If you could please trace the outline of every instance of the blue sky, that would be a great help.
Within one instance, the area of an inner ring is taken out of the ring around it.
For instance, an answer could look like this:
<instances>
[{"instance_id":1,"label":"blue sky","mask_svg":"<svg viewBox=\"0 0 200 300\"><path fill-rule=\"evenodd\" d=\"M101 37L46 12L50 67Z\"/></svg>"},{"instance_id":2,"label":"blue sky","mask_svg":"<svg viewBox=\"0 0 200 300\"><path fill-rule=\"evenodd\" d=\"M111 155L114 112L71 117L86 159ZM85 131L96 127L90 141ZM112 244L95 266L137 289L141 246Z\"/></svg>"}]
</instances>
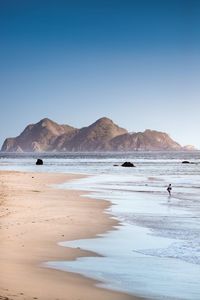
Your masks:
<instances>
[{"instance_id":1,"label":"blue sky","mask_svg":"<svg viewBox=\"0 0 200 300\"><path fill-rule=\"evenodd\" d=\"M27 124L36 122L43 118L48 117L60 123L64 123L79 127L86 126L103 116L107 116L121 126L131 131L142 131L147 128L165 131L182 144L193 144L200 148L200 124L199 119L200 103L199 99L200 91L199 79L200 75L200 2L196 0L122 0L88 0L42 1L0 0L0 99L1 103L0 118L0 144L7 137L18 135Z\"/></svg>"}]
</instances>

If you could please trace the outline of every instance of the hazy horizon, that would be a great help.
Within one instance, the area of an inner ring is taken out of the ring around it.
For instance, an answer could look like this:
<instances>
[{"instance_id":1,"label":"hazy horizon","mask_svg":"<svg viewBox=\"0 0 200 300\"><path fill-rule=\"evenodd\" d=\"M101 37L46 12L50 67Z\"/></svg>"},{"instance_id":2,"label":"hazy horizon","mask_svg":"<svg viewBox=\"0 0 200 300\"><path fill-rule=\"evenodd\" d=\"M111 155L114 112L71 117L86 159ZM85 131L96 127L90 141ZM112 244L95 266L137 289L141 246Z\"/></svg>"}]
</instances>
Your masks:
<instances>
[{"instance_id":1,"label":"hazy horizon","mask_svg":"<svg viewBox=\"0 0 200 300\"><path fill-rule=\"evenodd\" d=\"M174 139L182 145L192 144L200 149L200 140L198 135L200 103L199 99L200 89L198 80L200 73L200 2L195 0L141 1L98 0L52 1L12 1L0 1L0 36L1 40L0 55L1 68L0 72L1 86L0 93L1 105L0 124L1 128L0 141L1 146L5 138L18 136L28 124L37 122L42 118L47 117L58 123L63 123L79 128L90 124L102 117L108 117L121 127L125 128L129 131L142 131L149 129L167 132Z\"/></svg>"}]
</instances>

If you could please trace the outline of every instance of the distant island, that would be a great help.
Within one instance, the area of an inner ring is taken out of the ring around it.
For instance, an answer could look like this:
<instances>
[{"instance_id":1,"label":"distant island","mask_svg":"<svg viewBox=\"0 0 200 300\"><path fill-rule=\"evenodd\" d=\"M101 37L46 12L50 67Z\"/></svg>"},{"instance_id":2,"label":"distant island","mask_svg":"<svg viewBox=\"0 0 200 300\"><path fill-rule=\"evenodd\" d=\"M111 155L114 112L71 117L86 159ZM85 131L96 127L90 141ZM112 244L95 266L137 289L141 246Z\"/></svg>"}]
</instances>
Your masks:
<instances>
[{"instance_id":1,"label":"distant island","mask_svg":"<svg viewBox=\"0 0 200 300\"><path fill-rule=\"evenodd\" d=\"M141 150L145 151L158 150L196 150L191 146L187 146L183 147L175 141L166 133L148 129L143 132L130 133L125 129L121 128L108 118L104 117L99 119L94 123L84 128L78 129L68 125L60 125L53 121L47 118L42 119L37 123L28 125L20 135L14 138L7 138L4 142L1 149L2 152L61 152L106 151L134 151Z\"/></svg>"}]
</instances>

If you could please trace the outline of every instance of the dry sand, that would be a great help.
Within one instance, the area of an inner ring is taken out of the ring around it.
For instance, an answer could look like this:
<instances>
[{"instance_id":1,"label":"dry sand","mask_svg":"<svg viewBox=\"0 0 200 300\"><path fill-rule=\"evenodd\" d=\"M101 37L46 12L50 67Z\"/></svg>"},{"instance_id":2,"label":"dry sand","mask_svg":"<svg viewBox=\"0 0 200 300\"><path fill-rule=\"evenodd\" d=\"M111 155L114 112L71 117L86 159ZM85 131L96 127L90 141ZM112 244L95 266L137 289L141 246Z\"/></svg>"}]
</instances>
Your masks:
<instances>
[{"instance_id":1,"label":"dry sand","mask_svg":"<svg viewBox=\"0 0 200 300\"><path fill-rule=\"evenodd\" d=\"M0 238L1 242L0 257L0 299L13 299L70 300L118 300L139 299L132 296L95 287L95 281L86 278L79 275L45 268L40 265L43 261L67 260L71 260L81 256L91 255L91 253L77 249L65 248L57 245L57 242L62 241L92 237L99 233L105 232L117 223L103 212L110 204L106 201L96 201L89 198L80 197L81 191L64 190L53 188L50 185L59 183L78 178L78 175L35 173L9 172L0 172Z\"/></svg>"}]
</instances>

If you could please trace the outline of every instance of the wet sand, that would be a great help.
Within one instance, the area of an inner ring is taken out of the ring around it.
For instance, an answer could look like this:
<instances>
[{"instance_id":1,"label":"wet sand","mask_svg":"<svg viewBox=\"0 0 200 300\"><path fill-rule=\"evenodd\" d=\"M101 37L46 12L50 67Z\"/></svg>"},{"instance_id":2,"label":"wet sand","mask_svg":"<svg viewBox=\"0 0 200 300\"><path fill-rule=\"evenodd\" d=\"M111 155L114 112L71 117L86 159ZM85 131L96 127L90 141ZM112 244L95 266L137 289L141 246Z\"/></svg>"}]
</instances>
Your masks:
<instances>
[{"instance_id":1,"label":"wet sand","mask_svg":"<svg viewBox=\"0 0 200 300\"><path fill-rule=\"evenodd\" d=\"M1 242L0 265L0 300L14 299L25 300L33 299L48 300L121 300L139 299L136 297L121 293L95 287L95 281L73 273L64 272L42 267L42 263L48 261L72 260L82 256L93 255L94 254L78 249L65 248L57 245L58 242L63 241L95 237L96 234L104 233L118 223L117 221L110 218L104 211L111 204L107 201L100 201L81 197L81 191L57 189L50 185L56 184L79 178L82 176L62 174L10 172L4 171L0 171L0 236Z\"/></svg>"}]
</instances>

